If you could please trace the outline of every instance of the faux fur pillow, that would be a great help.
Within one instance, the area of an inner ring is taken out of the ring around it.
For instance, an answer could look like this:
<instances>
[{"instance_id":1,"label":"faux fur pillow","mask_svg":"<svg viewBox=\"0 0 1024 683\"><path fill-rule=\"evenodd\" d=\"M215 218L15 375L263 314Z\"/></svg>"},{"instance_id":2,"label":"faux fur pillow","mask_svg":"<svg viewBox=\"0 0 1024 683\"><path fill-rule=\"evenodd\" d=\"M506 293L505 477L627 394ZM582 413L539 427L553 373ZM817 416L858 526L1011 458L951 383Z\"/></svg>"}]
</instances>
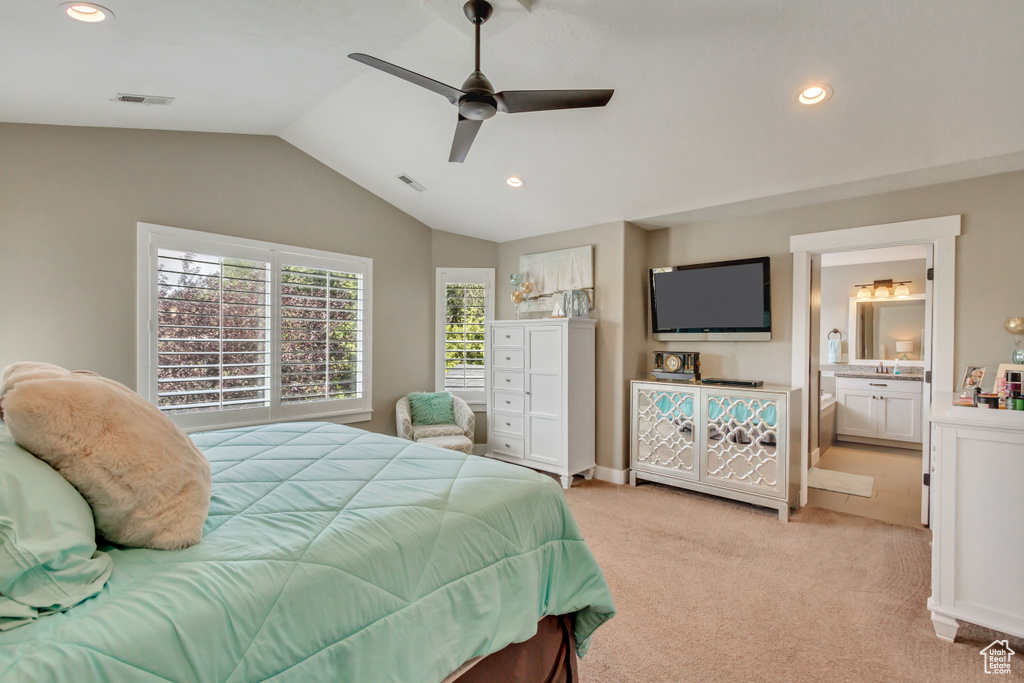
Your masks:
<instances>
[{"instance_id":1,"label":"faux fur pillow","mask_svg":"<svg viewBox=\"0 0 1024 683\"><path fill-rule=\"evenodd\" d=\"M36 363L18 363L7 367L0 376L0 413L15 441L63 475L90 502L98 530L106 539L125 546L171 549L188 547L199 542L209 509L211 478L208 460L168 417L125 386L92 373L73 373L55 366Z\"/></svg>"}]
</instances>

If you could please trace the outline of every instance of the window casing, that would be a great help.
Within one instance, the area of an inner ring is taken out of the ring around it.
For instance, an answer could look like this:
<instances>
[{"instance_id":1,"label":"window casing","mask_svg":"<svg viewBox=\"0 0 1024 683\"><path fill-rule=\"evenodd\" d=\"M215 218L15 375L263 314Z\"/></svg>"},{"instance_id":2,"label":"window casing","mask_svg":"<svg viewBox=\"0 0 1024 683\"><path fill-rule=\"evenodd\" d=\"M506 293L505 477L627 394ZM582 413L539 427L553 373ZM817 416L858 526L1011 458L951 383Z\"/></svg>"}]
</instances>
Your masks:
<instances>
[{"instance_id":1,"label":"window casing","mask_svg":"<svg viewBox=\"0 0 1024 683\"><path fill-rule=\"evenodd\" d=\"M194 430L323 417L347 423L371 418L371 345L372 259L363 258L175 228L138 223L138 391L185 429Z\"/></svg>"},{"instance_id":2,"label":"window casing","mask_svg":"<svg viewBox=\"0 0 1024 683\"><path fill-rule=\"evenodd\" d=\"M475 409L483 409L486 404L485 322L493 319L495 270L490 268L438 268L436 272L437 287L435 308L436 324L435 367L435 390L449 392L463 399Z\"/></svg>"}]
</instances>

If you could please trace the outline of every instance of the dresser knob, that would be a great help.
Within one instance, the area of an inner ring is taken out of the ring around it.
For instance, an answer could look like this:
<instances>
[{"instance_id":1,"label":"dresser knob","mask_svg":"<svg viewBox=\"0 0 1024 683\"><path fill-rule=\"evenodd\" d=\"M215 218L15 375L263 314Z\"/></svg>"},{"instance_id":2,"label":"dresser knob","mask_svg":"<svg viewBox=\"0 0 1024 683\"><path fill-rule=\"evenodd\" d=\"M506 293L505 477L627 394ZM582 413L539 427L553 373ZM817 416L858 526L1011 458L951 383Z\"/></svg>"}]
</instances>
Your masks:
<instances>
[{"instance_id":1,"label":"dresser knob","mask_svg":"<svg viewBox=\"0 0 1024 683\"><path fill-rule=\"evenodd\" d=\"M510 448L510 445L507 443L505 443L505 447L508 448Z\"/></svg>"},{"instance_id":2,"label":"dresser knob","mask_svg":"<svg viewBox=\"0 0 1024 683\"><path fill-rule=\"evenodd\" d=\"M507 339L511 338L510 337L510 335L506 334L505 337Z\"/></svg>"},{"instance_id":3,"label":"dresser knob","mask_svg":"<svg viewBox=\"0 0 1024 683\"><path fill-rule=\"evenodd\" d=\"M506 400L505 403L510 405L510 400Z\"/></svg>"},{"instance_id":4,"label":"dresser knob","mask_svg":"<svg viewBox=\"0 0 1024 683\"><path fill-rule=\"evenodd\" d=\"M512 359L508 356L505 357L507 361L509 361Z\"/></svg>"},{"instance_id":5,"label":"dresser knob","mask_svg":"<svg viewBox=\"0 0 1024 683\"><path fill-rule=\"evenodd\" d=\"M506 426L511 426L511 423L510 422L506 422Z\"/></svg>"},{"instance_id":6,"label":"dresser knob","mask_svg":"<svg viewBox=\"0 0 1024 683\"><path fill-rule=\"evenodd\" d=\"M505 381L508 383L510 383L510 378L506 378Z\"/></svg>"}]
</instances>

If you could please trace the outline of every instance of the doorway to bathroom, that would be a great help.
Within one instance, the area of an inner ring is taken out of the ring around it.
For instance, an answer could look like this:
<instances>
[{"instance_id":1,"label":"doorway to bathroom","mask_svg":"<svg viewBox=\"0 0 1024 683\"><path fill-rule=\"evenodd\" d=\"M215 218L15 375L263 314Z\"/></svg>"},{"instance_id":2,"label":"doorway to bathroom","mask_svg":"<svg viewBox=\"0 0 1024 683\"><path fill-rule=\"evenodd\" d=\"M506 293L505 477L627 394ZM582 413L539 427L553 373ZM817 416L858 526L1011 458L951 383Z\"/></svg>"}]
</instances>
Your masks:
<instances>
[{"instance_id":1,"label":"doorway to bathroom","mask_svg":"<svg viewBox=\"0 0 1024 683\"><path fill-rule=\"evenodd\" d=\"M922 525L928 522L929 436L929 407L935 391L950 391L953 385L953 329L955 238L960 232L960 215L796 236L790 238L794 261L793 384L802 388L801 398L806 418L801 427L801 502L905 525Z\"/></svg>"},{"instance_id":2,"label":"doorway to bathroom","mask_svg":"<svg viewBox=\"0 0 1024 683\"><path fill-rule=\"evenodd\" d=\"M808 482L808 504L903 525L920 526L922 519L922 449L925 405L924 374L930 370L930 336L925 329L931 324L928 272L932 258L932 245L917 244L821 254L812 260L812 285L811 328L818 331L818 441L813 444Z\"/></svg>"}]
</instances>

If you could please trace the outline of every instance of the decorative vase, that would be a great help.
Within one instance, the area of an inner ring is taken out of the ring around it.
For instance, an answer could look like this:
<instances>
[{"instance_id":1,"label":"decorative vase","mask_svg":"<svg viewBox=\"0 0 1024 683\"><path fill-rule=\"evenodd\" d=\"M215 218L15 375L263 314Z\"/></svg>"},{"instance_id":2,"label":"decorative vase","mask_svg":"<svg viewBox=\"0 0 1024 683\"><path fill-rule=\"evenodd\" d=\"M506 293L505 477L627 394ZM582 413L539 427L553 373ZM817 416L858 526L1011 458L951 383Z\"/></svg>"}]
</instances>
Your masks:
<instances>
[{"instance_id":1,"label":"decorative vase","mask_svg":"<svg viewBox=\"0 0 1024 683\"><path fill-rule=\"evenodd\" d=\"M1024 364L1024 317L1008 317L1005 321L1004 328L1007 332L1015 336L1015 348L1012 357L1013 364Z\"/></svg>"}]
</instances>

